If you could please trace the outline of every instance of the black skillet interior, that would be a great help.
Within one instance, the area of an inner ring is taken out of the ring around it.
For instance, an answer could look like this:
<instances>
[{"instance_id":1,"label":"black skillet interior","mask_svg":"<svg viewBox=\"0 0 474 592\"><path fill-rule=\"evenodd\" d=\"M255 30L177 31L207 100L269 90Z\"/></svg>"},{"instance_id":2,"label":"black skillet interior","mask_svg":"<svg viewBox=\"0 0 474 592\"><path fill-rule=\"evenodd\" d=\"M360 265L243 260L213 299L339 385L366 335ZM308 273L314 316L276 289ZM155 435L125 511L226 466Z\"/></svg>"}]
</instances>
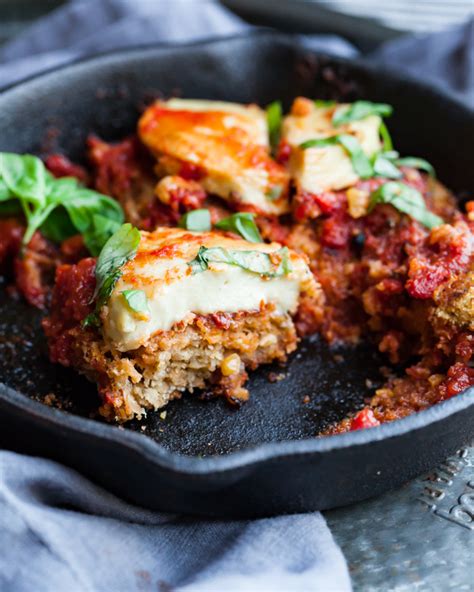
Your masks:
<instances>
[{"instance_id":1,"label":"black skillet interior","mask_svg":"<svg viewBox=\"0 0 474 592\"><path fill-rule=\"evenodd\" d=\"M292 38L261 33L192 47L170 48L145 48L108 56L62 69L14 88L0 96L0 149L41 154L58 150L79 161L83 160L85 138L92 132L107 140L116 140L133 131L141 108L155 96L177 96L265 103L281 98L286 108L297 95L350 100L361 97L390 102L396 109L390 124L396 146L404 153L424 156L435 164L442 180L458 191L474 189L474 168L470 162L470 151L461 149L472 141L474 122L462 108L422 86L360 65L315 55L298 46ZM204 402L190 395L167 406L166 417L156 412L142 422L131 422L125 429L145 434L171 451L199 458L233 452L268 442L299 440L312 437L322 428L361 406L364 399L380 380L379 367L386 362L368 345L335 351L316 339L304 343L285 367L262 368L250 378L251 401L238 411L219 400ZM25 396L48 401L74 414L93 417L96 403L94 387L69 370L51 365L47 360L37 312L3 294L0 298L0 376L3 383ZM380 491L379 486L319 501L309 500L295 506L282 500L275 511L339 505ZM414 460L411 470L401 472L395 480L389 478L384 488L392 486L424 467ZM46 446L46 452L69 462L71 458L63 457ZM446 444L444 451L461 443L461 432L455 443ZM177 506L190 510L189 501ZM87 430L94 432L94 423L88 422ZM157 504L139 497L140 503ZM126 493L136 499L135 491ZM174 508L173 501L163 505Z\"/></svg>"}]
</instances>

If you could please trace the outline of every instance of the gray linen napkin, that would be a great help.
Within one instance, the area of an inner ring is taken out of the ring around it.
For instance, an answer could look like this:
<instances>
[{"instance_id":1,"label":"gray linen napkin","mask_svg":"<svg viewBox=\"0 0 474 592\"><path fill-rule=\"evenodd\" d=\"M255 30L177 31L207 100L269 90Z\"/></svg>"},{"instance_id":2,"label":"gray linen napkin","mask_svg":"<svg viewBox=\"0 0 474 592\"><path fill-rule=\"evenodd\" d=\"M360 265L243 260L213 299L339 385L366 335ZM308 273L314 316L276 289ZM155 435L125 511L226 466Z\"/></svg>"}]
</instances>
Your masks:
<instances>
[{"instance_id":1,"label":"gray linen napkin","mask_svg":"<svg viewBox=\"0 0 474 592\"><path fill-rule=\"evenodd\" d=\"M249 521L204 520L154 512L130 505L95 485L74 471L51 461L2 451L0 457L0 591L5 592L230 592L241 590L248 592L343 592L352 589L345 561L320 513L285 516Z\"/></svg>"}]
</instances>

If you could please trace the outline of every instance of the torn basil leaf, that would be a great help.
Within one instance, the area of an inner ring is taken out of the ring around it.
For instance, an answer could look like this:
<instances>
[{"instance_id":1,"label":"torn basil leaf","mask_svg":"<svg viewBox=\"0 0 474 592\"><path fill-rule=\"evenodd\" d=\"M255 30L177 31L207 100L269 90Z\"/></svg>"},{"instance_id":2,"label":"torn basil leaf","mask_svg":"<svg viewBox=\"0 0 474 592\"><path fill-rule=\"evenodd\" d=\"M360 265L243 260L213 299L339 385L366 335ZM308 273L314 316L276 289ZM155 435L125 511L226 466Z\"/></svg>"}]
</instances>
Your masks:
<instances>
[{"instance_id":1,"label":"torn basil leaf","mask_svg":"<svg viewBox=\"0 0 474 592\"><path fill-rule=\"evenodd\" d=\"M365 179L372 177L374 172L369 159L362 149L356 137L346 134L339 134L330 137L317 139L311 139L304 142L299 145L300 149L319 148L335 145L341 145L349 155L355 172L360 178Z\"/></svg>"},{"instance_id":2,"label":"torn basil leaf","mask_svg":"<svg viewBox=\"0 0 474 592\"><path fill-rule=\"evenodd\" d=\"M393 142L389 131L387 126L386 126L385 122L381 121L379 128L379 133L382 140L383 152L389 152L393 151Z\"/></svg>"},{"instance_id":3,"label":"torn basil leaf","mask_svg":"<svg viewBox=\"0 0 474 592\"><path fill-rule=\"evenodd\" d=\"M20 205L26 220L26 228L23 240L24 246L28 243L36 230L40 229L49 240L60 242L77 233L82 234L86 245L92 255L96 256L112 233L123 223L124 217L120 204L111 198L82 186L76 178L66 177L57 179L48 172L40 159L31 155L21 155L10 153L0 153L0 202L16 200ZM0 213L4 213L4 208ZM108 223L103 222L107 219Z\"/></svg>"},{"instance_id":4,"label":"torn basil leaf","mask_svg":"<svg viewBox=\"0 0 474 592\"><path fill-rule=\"evenodd\" d=\"M221 220L215 224L215 227L221 230L226 230L234 232L238 234L248 241L257 243L262 241L262 239L257 226L254 220L255 215L251 213L235 213L228 217Z\"/></svg>"},{"instance_id":5,"label":"torn basil leaf","mask_svg":"<svg viewBox=\"0 0 474 592\"><path fill-rule=\"evenodd\" d=\"M412 187L400 182L392 181L384 184L371 194L369 209L370 212L377 204L382 203L390 204L401 212L410 216L430 229L434 228L444 223L443 219L433 213L428 209L421 193Z\"/></svg>"},{"instance_id":6,"label":"torn basil leaf","mask_svg":"<svg viewBox=\"0 0 474 592\"><path fill-rule=\"evenodd\" d=\"M280 139L280 135L283 116L281 101L274 101L267 106L266 109L267 124L268 128L270 144L273 151L277 148Z\"/></svg>"},{"instance_id":7,"label":"torn basil leaf","mask_svg":"<svg viewBox=\"0 0 474 592\"><path fill-rule=\"evenodd\" d=\"M28 154L24 155L4 152L0 154L0 177L12 196L24 201L26 206L30 208L36 207L37 208L44 206L46 201L46 170L42 161L38 158Z\"/></svg>"},{"instance_id":8,"label":"torn basil leaf","mask_svg":"<svg viewBox=\"0 0 474 592\"><path fill-rule=\"evenodd\" d=\"M333 116L332 121L333 125L337 127L338 126L360 120L372 115L376 115L382 117L387 117L391 115L394 109L389 105L384 103L375 103L363 100L356 101L347 107L342 107L336 110Z\"/></svg>"},{"instance_id":9,"label":"torn basil leaf","mask_svg":"<svg viewBox=\"0 0 474 592\"><path fill-rule=\"evenodd\" d=\"M435 177L436 175L434 168L429 162L424 159L416 157L404 157L396 159L396 164L399 166L405 166L421 170L427 172L430 176Z\"/></svg>"},{"instance_id":10,"label":"torn basil leaf","mask_svg":"<svg viewBox=\"0 0 474 592\"><path fill-rule=\"evenodd\" d=\"M376 176L397 179L403 176L402 173L393 162L393 160L386 157L385 153L380 153L375 156L373 163L373 169Z\"/></svg>"},{"instance_id":11,"label":"torn basil leaf","mask_svg":"<svg viewBox=\"0 0 474 592\"><path fill-rule=\"evenodd\" d=\"M191 231L202 232L211 230L211 218L210 213L208 209L197 209L188 212L181 217L178 224L180 228L184 228Z\"/></svg>"},{"instance_id":12,"label":"torn basil leaf","mask_svg":"<svg viewBox=\"0 0 474 592\"><path fill-rule=\"evenodd\" d=\"M139 289L129 289L121 292L121 293L127 304L130 309L134 312L141 313L145 313L149 312L148 300L146 295L144 291Z\"/></svg>"},{"instance_id":13,"label":"torn basil leaf","mask_svg":"<svg viewBox=\"0 0 474 592\"><path fill-rule=\"evenodd\" d=\"M258 251L245 251L226 249L219 247L208 248L201 246L195 259L188 263L192 270L193 274L205 271L209 268L209 263L223 263L236 266L253 273L267 277L280 277L286 275L292 271L291 263L289 257L288 249L284 247L270 255L266 253ZM273 262L275 256L280 260L277 264Z\"/></svg>"},{"instance_id":14,"label":"torn basil leaf","mask_svg":"<svg viewBox=\"0 0 474 592\"><path fill-rule=\"evenodd\" d=\"M98 314L100 310L107 302L117 282L122 275L122 268L129 261L135 257L140 241L140 233L138 229L134 227L129 223L125 223L107 240L100 253L97 261L95 273L96 281L96 286L93 298L96 302L95 311L86 317L83 323L85 326L96 325L99 318Z\"/></svg>"}]
</instances>

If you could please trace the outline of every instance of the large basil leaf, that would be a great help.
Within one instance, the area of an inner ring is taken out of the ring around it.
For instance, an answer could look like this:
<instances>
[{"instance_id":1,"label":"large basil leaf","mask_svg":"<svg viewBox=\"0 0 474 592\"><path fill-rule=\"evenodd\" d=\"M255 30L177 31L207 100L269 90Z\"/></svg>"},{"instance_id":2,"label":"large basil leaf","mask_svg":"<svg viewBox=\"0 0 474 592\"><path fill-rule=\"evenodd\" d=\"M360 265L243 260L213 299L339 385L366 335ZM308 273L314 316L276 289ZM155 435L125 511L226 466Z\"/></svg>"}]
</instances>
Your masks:
<instances>
[{"instance_id":1,"label":"large basil leaf","mask_svg":"<svg viewBox=\"0 0 474 592\"><path fill-rule=\"evenodd\" d=\"M112 233L123 223L124 217L122 209L116 201L95 191L84 188L75 177L66 177L57 179L47 171L41 160L31 155L21 155L9 153L0 153L0 215L7 215L12 211L11 200L18 200L26 219L27 225L22 243L27 245L36 229L40 228L47 238L60 242L77 233L82 234L86 245L92 254L96 256Z\"/></svg>"},{"instance_id":2,"label":"large basil leaf","mask_svg":"<svg viewBox=\"0 0 474 592\"><path fill-rule=\"evenodd\" d=\"M4 152L0 154L0 177L8 188L12 196L22 199L30 203L36 207L41 207L45 205L46 201L46 171L44 165L40 159L31 155L21 155Z\"/></svg>"},{"instance_id":3,"label":"large basil leaf","mask_svg":"<svg viewBox=\"0 0 474 592\"><path fill-rule=\"evenodd\" d=\"M94 296L96 303L95 312L87 316L84 322L84 326L94 325L98 323L98 314L101 308L106 304L117 282L120 278L122 274L122 268L127 262L135 257L140 241L140 233L138 229L133 227L129 222L121 226L107 241L101 251L98 258L95 271L96 285Z\"/></svg>"},{"instance_id":4,"label":"large basil leaf","mask_svg":"<svg viewBox=\"0 0 474 592\"><path fill-rule=\"evenodd\" d=\"M208 248L201 246L195 259L188 263L192 270L193 274L205 271L209 268L209 263L225 263L230 265L237 266L249 272L268 277L278 277L286 275L292 270L288 254L288 249L284 247L272 254L280 258L279 264L275 264L269 254L258 251L245 251L226 249L219 247Z\"/></svg>"},{"instance_id":5,"label":"large basil leaf","mask_svg":"<svg viewBox=\"0 0 474 592\"><path fill-rule=\"evenodd\" d=\"M253 213L235 213L228 217L221 220L215 224L215 227L221 230L226 230L234 232L241 235L246 240L252 242L262 242L262 238L254 220L255 216Z\"/></svg>"},{"instance_id":6,"label":"large basil leaf","mask_svg":"<svg viewBox=\"0 0 474 592\"><path fill-rule=\"evenodd\" d=\"M369 211L379 203L385 203L391 205L400 211L410 216L430 229L434 228L444 223L443 219L433 213L427 209L424 199L420 192L412 187L400 182L391 181L384 184L371 194L371 198L369 207Z\"/></svg>"},{"instance_id":7,"label":"large basil leaf","mask_svg":"<svg viewBox=\"0 0 474 592\"><path fill-rule=\"evenodd\" d=\"M211 217L210 213L208 209L197 209L188 212L181 217L178 224L182 228L184 228L188 230L198 232L203 232L211 230Z\"/></svg>"}]
</instances>

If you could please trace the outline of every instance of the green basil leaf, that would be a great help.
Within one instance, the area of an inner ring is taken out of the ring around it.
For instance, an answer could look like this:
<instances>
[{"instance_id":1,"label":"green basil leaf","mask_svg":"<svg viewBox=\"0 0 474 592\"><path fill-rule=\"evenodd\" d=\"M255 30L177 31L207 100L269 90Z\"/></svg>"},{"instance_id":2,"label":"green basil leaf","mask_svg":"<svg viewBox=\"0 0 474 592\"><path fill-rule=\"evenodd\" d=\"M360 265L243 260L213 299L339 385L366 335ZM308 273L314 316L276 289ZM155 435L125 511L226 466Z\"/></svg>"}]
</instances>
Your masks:
<instances>
[{"instance_id":1,"label":"green basil leaf","mask_svg":"<svg viewBox=\"0 0 474 592\"><path fill-rule=\"evenodd\" d=\"M22 211L21 205L19 204L18 200L14 199L10 199L8 200L0 202L0 217L4 217L21 215Z\"/></svg>"},{"instance_id":2,"label":"green basil leaf","mask_svg":"<svg viewBox=\"0 0 474 592\"><path fill-rule=\"evenodd\" d=\"M96 310L84 320L84 326L89 326L98 323L98 314L101 308L106 304L117 282L120 278L122 274L122 268L127 262L135 257L140 241L140 233L137 228L133 227L129 222L121 226L106 242L99 256L97 261L95 274L96 278L96 286L93 299L96 299Z\"/></svg>"},{"instance_id":3,"label":"green basil leaf","mask_svg":"<svg viewBox=\"0 0 474 592\"><path fill-rule=\"evenodd\" d=\"M188 212L181 217L178 224L182 228L184 228L191 231L202 232L211 230L211 218L210 213L208 209L197 209Z\"/></svg>"},{"instance_id":4,"label":"green basil leaf","mask_svg":"<svg viewBox=\"0 0 474 592\"><path fill-rule=\"evenodd\" d=\"M146 295L143 290L135 289L129 289L121 292L127 304L132 311L140 313L149 312L148 300Z\"/></svg>"},{"instance_id":5,"label":"green basil leaf","mask_svg":"<svg viewBox=\"0 0 474 592\"><path fill-rule=\"evenodd\" d=\"M188 263L192 270L193 274L208 270L209 263L225 263L231 265L237 266L247 271L267 277L278 277L286 275L291 272L292 268L288 255L288 248L283 248L273 254L280 256L281 262L277 265L274 264L269 254L258 251L245 251L226 249L219 247L208 248L201 246L195 259Z\"/></svg>"},{"instance_id":6,"label":"green basil leaf","mask_svg":"<svg viewBox=\"0 0 474 592\"><path fill-rule=\"evenodd\" d=\"M402 158L398 158L396 162L398 166L405 166L415 168L427 172L430 176L435 177L436 175L434 168L429 162L421 158L413 157L406 157Z\"/></svg>"},{"instance_id":7,"label":"green basil leaf","mask_svg":"<svg viewBox=\"0 0 474 592\"><path fill-rule=\"evenodd\" d=\"M383 151L387 153L393 152L393 142L387 126L386 126L385 122L381 121L379 128L379 133L382 140Z\"/></svg>"},{"instance_id":8,"label":"green basil leaf","mask_svg":"<svg viewBox=\"0 0 474 592\"><path fill-rule=\"evenodd\" d=\"M376 155L373 164L373 168L375 175L382 177L397 179L403 176L402 172L396 167L392 160L391 160L385 156L385 153L381 153Z\"/></svg>"},{"instance_id":9,"label":"green basil leaf","mask_svg":"<svg viewBox=\"0 0 474 592\"><path fill-rule=\"evenodd\" d=\"M64 193L61 203L67 210L76 229L82 234L88 229L92 222L93 215L98 214L115 221L119 223L123 223L123 212L118 202L108 197L91 190L79 188L71 193Z\"/></svg>"},{"instance_id":10,"label":"green basil leaf","mask_svg":"<svg viewBox=\"0 0 474 592\"><path fill-rule=\"evenodd\" d=\"M27 245L30 241L33 235L47 219L54 210L56 206L53 204L46 205L44 208L37 208L32 211L25 210L25 206L24 202L20 202L24 209L25 213L27 217L27 225L22 241L22 245Z\"/></svg>"},{"instance_id":11,"label":"green basil leaf","mask_svg":"<svg viewBox=\"0 0 474 592\"><path fill-rule=\"evenodd\" d=\"M28 223L23 239L23 244L27 244L36 230L40 228L48 238L59 242L68 238L77 232L83 235L85 244L95 257L112 233L123 223L124 217L122 209L118 202L97 192L82 187L75 177L65 177L57 179L47 170L41 160L31 155L21 155L9 153L0 153L0 202L16 198L19 202Z\"/></svg>"},{"instance_id":12,"label":"green basil leaf","mask_svg":"<svg viewBox=\"0 0 474 592\"><path fill-rule=\"evenodd\" d=\"M339 134L330 137L317 139L308 140L299 145L300 149L305 149L317 147L325 147L333 145L341 145L350 156L354 170L359 177L363 179L369 178L373 176L373 169L369 159L362 149L356 137L346 134Z\"/></svg>"},{"instance_id":13,"label":"green basil leaf","mask_svg":"<svg viewBox=\"0 0 474 592\"><path fill-rule=\"evenodd\" d=\"M8 187L1 177L0 178L0 202L6 201L9 200L13 197Z\"/></svg>"},{"instance_id":14,"label":"green basil leaf","mask_svg":"<svg viewBox=\"0 0 474 592\"><path fill-rule=\"evenodd\" d=\"M361 100L353 103L347 108L341 108L336 110L333 116L332 121L333 125L337 127L338 126L360 120L372 115L376 115L382 117L386 117L392 115L393 109L390 105L383 103L374 103Z\"/></svg>"},{"instance_id":15,"label":"green basil leaf","mask_svg":"<svg viewBox=\"0 0 474 592\"><path fill-rule=\"evenodd\" d=\"M76 178L70 177L55 178L52 174L47 173L46 185L47 195L47 201L50 203L54 203L61 204L77 191L84 189Z\"/></svg>"},{"instance_id":16,"label":"green basil leaf","mask_svg":"<svg viewBox=\"0 0 474 592\"><path fill-rule=\"evenodd\" d=\"M354 170L359 177L363 179L369 178L373 176L373 169L369 159L362 149L357 139L353 136L346 134L341 134L339 137L339 142L349 154L351 159Z\"/></svg>"},{"instance_id":17,"label":"green basil leaf","mask_svg":"<svg viewBox=\"0 0 474 592\"><path fill-rule=\"evenodd\" d=\"M241 235L246 240L252 242L263 242L257 226L254 220L254 214L250 213L236 213L219 221L215 226L217 229L231 231Z\"/></svg>"},{"instance_id":18,"label":"green basil leaf","mask_svg":"<svg viewBox=\"0 0 474 592\"><path fill-rule=\"evenodd\" d=\"M77 230L72 223L68 214L64 207L58 207L53 210L45 221L41 226L40 229L43 235L50 240L59 243L77 234Z\"/></svg>"},{"instance_id":19,"label":"green basil leaf","mask_svg":"<svg viewBox=\"0 0 474 592\"><path fill-rule=\"evenodd\" d=\"M90 226L84 231L83 236L85 245L93 256L97 257L108 240L121 226L121 222L98 214L93 214Z\"/></svg>"},{"instance_id":20,"label":"green basil leaf","mask_svg":"<svg viewBox=\"0 0 474 592\"><path fill-rule=\"evenodd\" d=\"M317 99L313 101L317 109L318 108L327 108L336 105L336 101L334 100L329 100Z\"/></svg>"},{"instance_id":21,"label":"green basil leaf","mask_svg":"<svg viewBox=\"0 0 474 592\"><path fill-rule=\"evenodd\" d=\"M427 227L431 229L444 223L443 219L428 210L423 197L419 191L403 183L392 181L384 184L371 194L371 199L369 207L369 211L379 203L383 203L390 204L403 213L407 214Z\"/></svg>"},{"instance_id":22,"label":"green basil leaf","mask_svg":"<svg viewBox=\"0 0 474 592\"><path fill-rule=\"evenodd\" d=\"M299 148L303 149L303 150L311 148L320 148L337 145L339 144L339 135L336 135L328 137L307 140L299 145Z\"/></svg>"},{"instance_id":23,"label":"green basil leaf","mask_svg":"<svg viewBox=\"0 0 474 592\"><path fill-rule=\"evenodd\" d=\"M270 145L274 151L278 145L280 138L281 127L283 115L282 110L282 106L280 101L274 101L267 106L266 109L267 123L269 135Z\"/></svg>"},{"instance_id":24,"label":"green basil leaf","mask_svg":"<svg viewBox=\"0 0 474 592\"><path fill-rule=\"evenodd\" d=\"M383 157L392 162L394 162L399 158L399 154L397 151L393 150L388 150L390 151L383 151L381 154Z\"/></svg>"},{"instance_id":25,"label":"green basil leaf","mask_svg":"<svg viewBox=\"0 0 474 592\"><path fill-rule=\"evenodd\" d=\"M45 205L46 199L46 170L42 161L38 158L31 155L22 155L4 152L0 154L0 176L7 187L13 196L30 202L34 207L41 207Z\"/></svg>"}]
</instances>

